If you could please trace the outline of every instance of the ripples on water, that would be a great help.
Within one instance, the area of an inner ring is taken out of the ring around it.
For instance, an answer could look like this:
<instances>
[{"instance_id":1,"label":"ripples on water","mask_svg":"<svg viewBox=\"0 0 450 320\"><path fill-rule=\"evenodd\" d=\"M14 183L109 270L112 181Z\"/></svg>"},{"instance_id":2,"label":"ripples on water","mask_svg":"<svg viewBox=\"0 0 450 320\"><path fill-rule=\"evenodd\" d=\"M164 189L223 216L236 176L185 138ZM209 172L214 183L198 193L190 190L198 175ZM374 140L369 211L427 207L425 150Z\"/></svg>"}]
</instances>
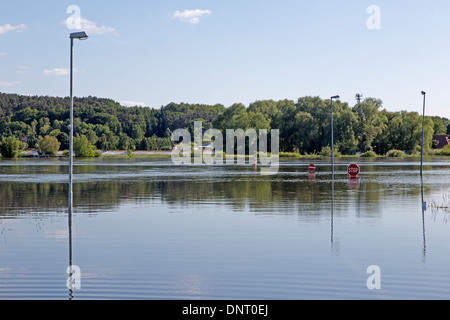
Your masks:
<instances>
[{"instance_id":1,"label":"ripples on water","mask_svg":"<svg viewBox=\"0 0 450 320\"><path fill-rule=\"evenodd\" d=\"M76 161L75 173L72 247L70 247L67 214L67 163L53 160L0 161L0 299L317 299L450 299L449 248L450 232L445 210L428 208L422 218L421 189L417 161L362 162L359 183L351 184L347 175L345 158L337 164L334 182L335 192L332 204L330 165L320 160L315 176L308 175L306 161L287 161L281 163L279 173L273 176L261 176L248 165L196 166L174 166L170 161L137 159L104 159L94 161ZM450 161L438 159L425 163L424 194L426 202L442 201L442 195L450 190ZM66 285L70 251L82 272L81 289L70 293ZM372 291L366 288L367 266L379 265L382 271L382 290Z\"/></svg>"}]
</instances>

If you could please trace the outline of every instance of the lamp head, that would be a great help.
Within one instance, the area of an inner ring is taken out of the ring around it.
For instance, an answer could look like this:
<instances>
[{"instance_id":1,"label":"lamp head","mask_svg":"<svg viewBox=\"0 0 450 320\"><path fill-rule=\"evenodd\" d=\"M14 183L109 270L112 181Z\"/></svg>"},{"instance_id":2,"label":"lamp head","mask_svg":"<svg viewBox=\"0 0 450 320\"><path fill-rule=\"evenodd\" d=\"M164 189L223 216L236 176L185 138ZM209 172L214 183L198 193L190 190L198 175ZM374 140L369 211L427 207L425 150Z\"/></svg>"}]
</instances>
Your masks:
<instances>
[{"instance_id":1,"label":"lamp head","mask_svg":"<svg viewBox=\"0 0 450 320\"><path fill-rule=\"evenodd\" d=\"M70 34L70 38L73 39L85 40L89 37L87 33L83 31L79 32L72 33Z\"/></svg>"},{"instance_id":2,"label":"lamp head","mask_svg":"<svg viewBox=\"0 0 450 320\"><path fill-rule=\"evenodd\" d=\"M338 95L331 97L331 99L338 99L341 97Z\"/></svg>"},{"instance_id":3,"label":"lamp head","mask_svg":"<svg viewBox=\"0 0 450 320\"><path fill-rule=\"evenodd\" d=\"M426 92L424 91L421 92L422 95L426 95Z\"/></svg>"}]
</instances>

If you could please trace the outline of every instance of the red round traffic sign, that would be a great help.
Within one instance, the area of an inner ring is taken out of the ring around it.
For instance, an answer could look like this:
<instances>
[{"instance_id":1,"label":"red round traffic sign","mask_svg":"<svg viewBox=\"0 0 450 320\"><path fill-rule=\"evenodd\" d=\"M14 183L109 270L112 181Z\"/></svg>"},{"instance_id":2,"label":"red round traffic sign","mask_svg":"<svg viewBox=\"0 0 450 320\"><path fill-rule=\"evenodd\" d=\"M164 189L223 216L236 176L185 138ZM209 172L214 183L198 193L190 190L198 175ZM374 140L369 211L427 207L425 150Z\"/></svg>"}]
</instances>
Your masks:
<instances>
[{"instance_id":1,"label":"red round traffic sign","mask_svg":"<svg viewBox=\"0 0 450 320\"><path fill-rule=\"evenodd\" d=\"M356 177L360 172L360 168L359 166L355 164L351 164L348 168L348 174L352 177Z\"/></svg>"},{"instance_id":2,"label":"red round traffic sign","mask_svg":"<svg viewBox=\"0 0 450 320\"><path fill-rule=\"evenodd\" d=\"M316 170L316 166L314 164L310 164L309 167L309 171L315 171Z\"/></svg>"}]
</instances>

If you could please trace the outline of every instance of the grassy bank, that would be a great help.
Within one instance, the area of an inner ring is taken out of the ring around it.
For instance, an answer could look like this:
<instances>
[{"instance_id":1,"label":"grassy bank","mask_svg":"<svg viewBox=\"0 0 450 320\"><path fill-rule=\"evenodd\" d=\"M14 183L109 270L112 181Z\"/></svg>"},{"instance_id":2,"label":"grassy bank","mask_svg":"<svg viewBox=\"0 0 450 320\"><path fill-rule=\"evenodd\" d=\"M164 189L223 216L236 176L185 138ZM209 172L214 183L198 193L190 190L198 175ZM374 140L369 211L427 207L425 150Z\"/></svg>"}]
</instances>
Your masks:
<instances>
[{"instance_id":1,"label":"grassy bank","mask_svg":"<svg viewBox=\"0 0 450 320\"><path fill-rule=\"evenodd\" d=\"M151 151L136 151L132 152L122 151L111 151L104 153L98 151L95 157L100 158L171 158L171 152ZM380 155L376 154L372 151L357 155L343 155L339 153L335 153L335 158L339 158L343 157L348 158L366 158L370 159L385 158L421 158L421 153L410 154L406 154L402 151L396 150L391 150L385 155ZM331 158L331 153L311 154L302 155L295 152L279 152L279 159L324 159ZM68 151L58 152L58 154L53 156L45 155L37 155L34 150L28 150L22 152L18 157L25 158L68 158ZM432 150L423 155L426 157L450 157L450 148L448 147L438 150ZM248 155L242 156L238 155L234 155L235 159L243 158L247 159L253 159L253 155ZM226 154L223 152L223 158L226 159ZM193 158L195 153L190 153ZM271 156L269 152L268 156Z\"/></svg>"}]
</instances>

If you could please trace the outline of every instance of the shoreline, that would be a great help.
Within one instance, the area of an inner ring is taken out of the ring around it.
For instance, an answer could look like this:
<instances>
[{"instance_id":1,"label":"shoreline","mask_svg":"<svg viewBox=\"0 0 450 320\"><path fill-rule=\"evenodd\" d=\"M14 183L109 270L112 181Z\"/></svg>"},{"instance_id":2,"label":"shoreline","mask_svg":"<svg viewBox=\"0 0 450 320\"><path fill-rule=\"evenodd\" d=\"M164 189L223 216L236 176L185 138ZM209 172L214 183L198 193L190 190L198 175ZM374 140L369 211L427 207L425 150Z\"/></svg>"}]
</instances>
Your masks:
<instances>
[{"instance_id":1,"label":"shoreline","mask_svg":"<svg viewBox=\"0 0 450 320\"><path fill-rule=\"evenodd\" d=\"M154 158L158 157L169 158L173 155L171 151L145 151L141 150L133 151L131 155L130 155L129 151L119 150L112 151L103 151L99 157L91 157L96 158ZM345 155L335 156L336 159L343 158L368 159L409 159L420 158L421 154L414 154L410 155L404 154L405 155L394 157L396 156L379 155L368 157L364 157L361 155ZM64 151L59 151L57 155L40 155L30 150L28 151L23 151L21 155L17 158L30 159L65 159L70 157L68 155L64 155ZM318 154L306 155L302 155L295 153L280 152L279 159L327 159L332 157L330 156L326 156ZM450 156L437 153L435 154L425 154L424 157L436 157L449 158ZM244 155L246 159L252 158L254 156ZM235 159L239 157L238 155L234 155ZM223 158L227 158L225 154ZM3 159L1 155L0 159Z\"/></svg>"}]
</instances>

